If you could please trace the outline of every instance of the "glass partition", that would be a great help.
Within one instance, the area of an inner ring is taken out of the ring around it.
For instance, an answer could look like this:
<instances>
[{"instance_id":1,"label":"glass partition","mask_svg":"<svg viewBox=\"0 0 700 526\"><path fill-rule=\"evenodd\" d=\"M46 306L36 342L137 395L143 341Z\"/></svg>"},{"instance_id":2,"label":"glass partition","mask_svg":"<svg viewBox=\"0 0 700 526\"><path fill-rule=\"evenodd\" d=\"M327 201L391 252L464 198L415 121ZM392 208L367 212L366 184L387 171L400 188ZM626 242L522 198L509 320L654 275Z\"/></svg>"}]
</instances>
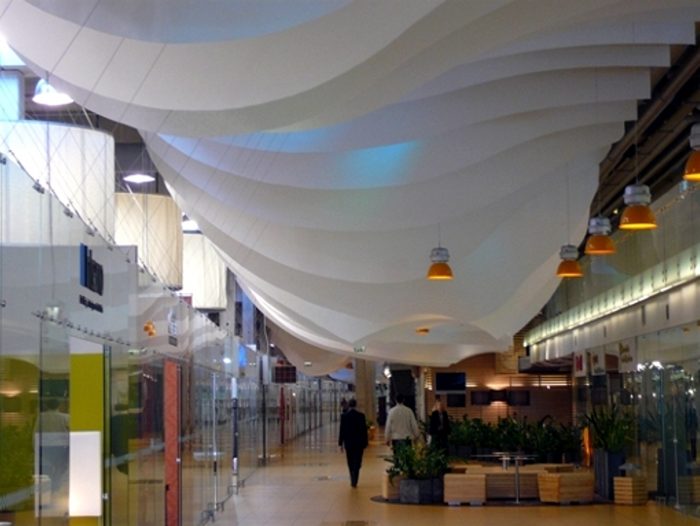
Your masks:
<instances>
[{"instance_id":1,"label":"glass partition","mask_svg":"<svg viewBox=\"0 0 700 526\"><path fill-rule=\"evenodd\" d=\"M545 307L546 318L551 318L576 306L626 281L632 276L640 274L646 270L679 254L690 247L695 247L693 254L696 258L700 252L700 223L700 192L697 185L681 184L654 202L654 208L657 215L658 229L651 231L637 231L633 232L617 231L612 236L617 248L616 254L603 257L583 257L581 261L584 272L584 278L573 280L563 280L555 293Z\"/></svg>"}]
</instances>

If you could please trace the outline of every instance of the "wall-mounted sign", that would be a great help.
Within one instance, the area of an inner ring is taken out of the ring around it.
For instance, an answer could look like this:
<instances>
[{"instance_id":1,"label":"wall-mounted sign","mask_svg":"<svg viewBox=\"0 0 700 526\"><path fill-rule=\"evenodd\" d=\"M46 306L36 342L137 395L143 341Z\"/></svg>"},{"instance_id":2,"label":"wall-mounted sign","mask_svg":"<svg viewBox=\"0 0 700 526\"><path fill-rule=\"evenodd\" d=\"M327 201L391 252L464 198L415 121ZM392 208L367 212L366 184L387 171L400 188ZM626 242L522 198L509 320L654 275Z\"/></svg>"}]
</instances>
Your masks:
<instances>
[{"instance_id":1,"label":"wall-mounted sign","mask_svg":"<svg viewBox=\"0 0 700 526\"><path fill-rule=\"evenodd\" d=\"M606 359L605 348L602 347L597 349L590 351L591 362L590 366L592 375L597 376L606 374Z\"/></svg>"},{"instance_id":2,"label":"wall-mounted sign","mask_svg":"<svg viewBox=\"0 0 700 526\"><path fill-rule=\"evenodd\" d=\"M575 377L586 377L588 373L588 363L585 351L581 351L573 353L573 371Z\"/></svg>"},{"instance_id":3,"label":"wall-mounted sign","mask_svg":"<svg viewBox=\"0 0 700 526\"><path fill-rule=\"evenodd\" d=\"M168 339L169 344L173 346L178 346L178 341L177 337L178 335L178 329L177 316L175 307L171 307L168 311L167 317Z\"/></svg>"},{"instance_id":4,"label":"wall-mounted sign","mask_svg":"<svg viewBox=\"0 0 700 526\"><path fill-rule=\"evenodd\" d=\"M634 338L631 338L618 342L619 364L619 371L622 373L628 373L636 371L636 342Z\"/></svg>"}]
</instances>

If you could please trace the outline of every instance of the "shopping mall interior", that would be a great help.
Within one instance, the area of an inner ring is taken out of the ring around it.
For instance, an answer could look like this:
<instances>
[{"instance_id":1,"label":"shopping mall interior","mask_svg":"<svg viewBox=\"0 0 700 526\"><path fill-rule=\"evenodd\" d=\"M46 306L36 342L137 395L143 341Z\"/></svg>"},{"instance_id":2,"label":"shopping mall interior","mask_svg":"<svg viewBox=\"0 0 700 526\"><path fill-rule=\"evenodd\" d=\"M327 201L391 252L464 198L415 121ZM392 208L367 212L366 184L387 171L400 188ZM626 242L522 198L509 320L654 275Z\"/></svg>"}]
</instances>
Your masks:
<instances>
[{"instance_id":1,"label":"shopping mall interior","mask_svg":"<svg viewBox=\"0 0 700 526\"><path fill-rule=\"evenodd\" d=\"M696 524L700 516L700 462L697 449L700 375L700 12L699 0L279 0L211 2L180 0L49 2L38 0L0 0L0 526L61 526L338 525L539 523L646 525ZM365 417L367 443L357 484L350 478L338 431L352 399ZM399 397L415 416L418 428L409 445L393 445L394 434Z\"/></svg>"}]
</instances>

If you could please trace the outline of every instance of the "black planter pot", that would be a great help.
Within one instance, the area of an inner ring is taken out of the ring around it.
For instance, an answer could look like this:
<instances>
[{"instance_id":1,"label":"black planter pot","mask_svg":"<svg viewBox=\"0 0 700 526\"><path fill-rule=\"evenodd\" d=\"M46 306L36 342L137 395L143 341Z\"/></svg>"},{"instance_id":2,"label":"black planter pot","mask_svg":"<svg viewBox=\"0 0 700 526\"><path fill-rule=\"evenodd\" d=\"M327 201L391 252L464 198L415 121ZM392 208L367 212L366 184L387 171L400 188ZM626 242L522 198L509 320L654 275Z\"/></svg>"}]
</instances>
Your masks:
<instances>
[{"instance_id":1,"label":"black planter pot","mask_svg":"<svg viewBox=\"0 0 700 526\"><path fill-rule=\"evenodd\" d=\"M440 478L421 480L413 479L403 479L400 483L399 492L400 502L405 503L421 504L438 503L442 502L443 498L443 480Z\"/></svg>"},{"instance_id":2,"label":"black planter pot","mask_svg":"<svg viewBox=\"0 0 700 526\"><path fill-rule=\"evenodd\" d=\"M602 498L613 501L614 497L614 484L613 477L621 475L620 467L625 461L624 453L611 453L604 450L596 449L594 452L595 492Z\"/></svg>"}]
</instances>

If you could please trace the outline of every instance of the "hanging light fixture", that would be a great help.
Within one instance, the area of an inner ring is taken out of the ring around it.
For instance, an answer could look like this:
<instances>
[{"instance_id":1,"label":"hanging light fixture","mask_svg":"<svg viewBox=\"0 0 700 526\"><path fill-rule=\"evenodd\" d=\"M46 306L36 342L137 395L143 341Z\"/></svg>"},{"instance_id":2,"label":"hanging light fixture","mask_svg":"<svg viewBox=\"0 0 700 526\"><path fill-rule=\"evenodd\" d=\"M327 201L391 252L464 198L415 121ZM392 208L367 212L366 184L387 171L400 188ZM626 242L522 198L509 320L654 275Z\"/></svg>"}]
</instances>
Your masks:
<instances>
[{"instance_id":1,"label":"hanging light fixture","mask_svg":"<svg viewBox=\"0 0 700 526\"><path fill-rule=\"evenodd\" d=\"M566 244L561 247L560 254L561 261L557 269L556 276L563 278L577 278L583 276L583 272L578 261L579 253L577 247L571 244ZM567 173L565 186L566 196L566 221L567 235L570 239L570 222L569 218L570 208L569 181L569 176Z\"/></svg>"},{"instance_id":2,"label":"hanging light fixture","mask_svg":"<svg viewBox=\"0 0 700 526\"><path fill-rule=\"evenodd\" d=\"M590 218L588 231L590 235L586 243L584 252L588 255L607 255L614 254L616 250L613 240L609 235L612 229L610 221L607 217L601 216Z\"/></svg>"},{"instance_id":3,"label":"hanging light fixture","mask_svg":"<svg viewBox=\"0 0 700 526\"><path fill-rule=\"evenodd\" d=\"M579 255L577 246L568 244L562 246L560 252L560 256L562 260L559 265L557 271L557 276L563 278L578 278L583 276L583 272L579 263L577 260Z\"/></svg>"},{"instance_id":4,"label":"hanging light fixture","mask_svg":"<svg viewBox=\"0 0 700 526\"><path fill-rule=\"evenodd\" d=\"M623 199L626 206L621 216L619 224L619 228L623 230L651 230L657 228L656 219L654 214L649 205L651 201L651 193L648 186L639 183L638 161L637 124L635 127L635 144L634 159L635 183L627 186L624 191Z\"/></svg>"},{"instance_id":5,"label":"hanging light fixture","mask_svg":"<svg viewBox=\"0 0 700 526\"><path fill-rule=\"evenodd\" d=\"M431 250L430 259L432 263L428 270L426 277L429 280L453 280L453 273L451 268L448 263L450 257L448 249L441 247L436 247Z\"/></svg>"},{"instance_id":6,"label":"hanging light fixture","mask_svg":"<svg viewBox=\"0 0 700 526\"><path fill-rule=\"evenodd\" d=\"M700 182L700 150L693 150L686 163L683 177L685 181L696 182Z\"/></svg>"},{"instance_id":7,"label":"hanging light fixture","mask_svg":"<svg viewBox=\"0 0 700 526\"><path fill-rule=\"evenodd\" d=\"M426 279L433 281L438 280L453 280L453 273L451 268L448 263L450 257L448 249L441 246L440 230L440 226L438 223L438 236L439 238L438 247L433 248L430 253L431 266L429 268L426 275Z\"/></svg>"},{"instance_id":8,"label":"hanging light fixture","mask_svg":"<svg viewBox=\"0 0 700 526\"><path fill-rule=\"evenodd\" d=\"M624 202L626 206L620 219L619 228L623 230L651 230L657 228L656 219L654 213L649 206L651 199L650 188L646 185L635 183L626 187L624 194Z\"/></svg>"},{"instance_id":9,"label":"hanging light fixture","mask_svg":"<svg viewBox=\"0 0 700 526\"><path fill-rule=\"evenodd\" d=\"M133 173L123 177L123 181L128 182L134 184L142 184L149 183L155 181L155 177L152 175L144 173Z\"/></svg>"},{"instance_id":10,"label":"hanging light fixture","mask_svg":"<svg viewBox=\"0 0 700 526\"><path fill-rule=\"evenodd\" d=\"M686 163L683 177L685 181L700 182L700 124L696 124L692 126L689 139L690 147L693 149Z\"/></svg>"},{"instance_id":11,"label":"hanging light fixture","mask_svg":"<svg viewBox=\"0 0 700 526\"><path fill-rule=\"evenodd\" d=\"M42 78L37 82L34 95L31 100L38 104L48 106L59 106L69 104L73 102L73 99L65 93L59 91L49 84L48 81Z\"/></svg>"}]
</instances>

